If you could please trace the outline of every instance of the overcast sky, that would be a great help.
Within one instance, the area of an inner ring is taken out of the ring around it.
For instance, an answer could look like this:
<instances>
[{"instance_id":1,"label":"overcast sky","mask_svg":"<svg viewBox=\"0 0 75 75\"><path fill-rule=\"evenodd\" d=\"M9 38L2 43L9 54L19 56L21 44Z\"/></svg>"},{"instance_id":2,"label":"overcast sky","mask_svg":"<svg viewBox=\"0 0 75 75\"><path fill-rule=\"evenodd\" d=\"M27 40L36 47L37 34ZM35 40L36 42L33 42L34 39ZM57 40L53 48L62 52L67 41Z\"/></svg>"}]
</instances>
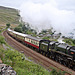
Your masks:
<instances>
[{"instance_id":1,"label":"overcast sky","mask_svg":"<svg viewBox=\"0 0 75 75\"><path fill-rule=\"evenodd\" d=\"M29 1L37 3L42 3L43 4L48 2L52 2L53 1L53 4L55 2L56 3L58 8L62 9L75 10L75 0L5 0L0 0L0 5L2 6L6 6L18 8L22 5L22 3L28 2Z\"/></svg>"},{"instance_id":2,"label":"overcast sky","mask_svg":"<svg viewBox=\"0 0 75 75\"><path fill-rule=\"evenodd\" d=\"M37 27L39 27L40 30L45 28L49 28L50 26L50 25L56 30L63 33L64 34L69 33L73 31L74 28L75 30L75 0L0 0L0 6L4 6L17 8L21 11L20 14L23 18L24 21L26 21L35 27L39 28Z\"/></svg>"}]
</instances>

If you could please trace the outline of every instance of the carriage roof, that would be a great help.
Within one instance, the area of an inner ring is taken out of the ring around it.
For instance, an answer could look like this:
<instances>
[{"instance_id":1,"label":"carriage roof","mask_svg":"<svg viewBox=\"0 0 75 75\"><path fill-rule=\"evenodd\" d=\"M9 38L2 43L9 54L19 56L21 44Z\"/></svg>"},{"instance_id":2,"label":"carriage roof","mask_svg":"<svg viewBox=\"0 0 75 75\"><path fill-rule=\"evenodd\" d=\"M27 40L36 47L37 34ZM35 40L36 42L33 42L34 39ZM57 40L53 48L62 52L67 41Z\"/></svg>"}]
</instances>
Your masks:
<instances>
[{"instance_id":1,"label":"carriage roof","mask_svg":"<svg viewBox=\"0 0 75 75\"><path fill-rule=\"evenodd\" d=\"M42 40L35 37L33 37L30 35L21 33L14 31L10 29L7 30L10 31L15 34L25 37L29 38L30 39L37 40L35 41L39 41Z\"/></svg>"}]
</instances>

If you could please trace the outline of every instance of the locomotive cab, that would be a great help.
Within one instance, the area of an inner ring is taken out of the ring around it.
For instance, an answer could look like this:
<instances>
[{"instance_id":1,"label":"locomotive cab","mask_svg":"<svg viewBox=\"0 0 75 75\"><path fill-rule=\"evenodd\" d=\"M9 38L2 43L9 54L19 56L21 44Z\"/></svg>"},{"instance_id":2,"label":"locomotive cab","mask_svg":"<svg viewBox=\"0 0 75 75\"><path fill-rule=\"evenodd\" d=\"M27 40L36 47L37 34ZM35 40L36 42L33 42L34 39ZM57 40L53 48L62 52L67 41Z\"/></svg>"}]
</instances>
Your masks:
<instances>
[{"instance_id":1,"label":"locomotive cab","mask_svg":"<svg viewBox=\"0 0 75 75\"><path fill-rule=\"evenodd\" d=\"M50 41L48 40L40 40L39 45L39 51L43 51L47 52L49 49L49 45Z\"/></svg>"},{"instance_id":2,"label":"locomotive cab","mask_svg":"<svg viewBox=\"0 0 75 75\"><path fill-rule=\"evenodd\" d=\"M54 49L55 47L55 42L53 41L51 41L49 45L50 50L51 49Z\"/></svg>"}]
</instances>

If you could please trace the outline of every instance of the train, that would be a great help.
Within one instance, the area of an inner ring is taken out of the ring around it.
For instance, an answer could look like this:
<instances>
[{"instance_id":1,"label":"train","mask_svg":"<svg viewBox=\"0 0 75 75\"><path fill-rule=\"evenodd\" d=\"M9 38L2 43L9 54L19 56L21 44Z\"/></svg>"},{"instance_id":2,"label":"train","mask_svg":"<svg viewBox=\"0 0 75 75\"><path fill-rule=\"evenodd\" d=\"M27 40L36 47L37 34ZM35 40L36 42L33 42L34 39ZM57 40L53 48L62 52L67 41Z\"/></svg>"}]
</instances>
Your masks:
<instances>
[{"instance_id":1,"label":"train","mask_svg":"<svg viewBox=\"0 0 75 75\"><path fill-rule=\"evenodd\" d=\"M16 40L20 42L26 46L32 49L32 50L36 50L34 51L41 53L43 55L47 56L47 57L52 59L56 61L56 62L60 62L59 63L64 65L70 68L75 71L75 46L72 46L65 43L61 43L53 41L40 39L27 34L20 33L12 30L10 29L7 30L8 35L9 35Z\"/></svg>"}]
</instances>

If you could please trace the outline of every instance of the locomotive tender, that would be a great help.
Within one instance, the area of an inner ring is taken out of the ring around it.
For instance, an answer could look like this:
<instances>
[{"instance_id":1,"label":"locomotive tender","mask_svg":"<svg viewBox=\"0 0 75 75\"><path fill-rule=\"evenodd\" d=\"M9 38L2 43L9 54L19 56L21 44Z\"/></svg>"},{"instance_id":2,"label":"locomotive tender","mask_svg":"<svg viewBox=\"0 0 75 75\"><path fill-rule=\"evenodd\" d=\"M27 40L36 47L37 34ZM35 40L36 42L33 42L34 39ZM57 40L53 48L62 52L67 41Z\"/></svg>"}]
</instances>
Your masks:
<instances>
[{"instance_id":1,"label":"locomotive tender","mask_svg":"<svg viewBox=\"0 0 75 75\"><path fill-rule=\"evenodd\" d=\"M8 29L7 32L9 35L18 41L22 43L28 47L31 48L36 51L54 60L68 67L73 69L74 71L75 69L75 46L72 46L65 43L66 44L59 43L54 41L46 40L39 39L26 34L24 34L14 31L10 29Z\"/></svg>"}]
</instances>

